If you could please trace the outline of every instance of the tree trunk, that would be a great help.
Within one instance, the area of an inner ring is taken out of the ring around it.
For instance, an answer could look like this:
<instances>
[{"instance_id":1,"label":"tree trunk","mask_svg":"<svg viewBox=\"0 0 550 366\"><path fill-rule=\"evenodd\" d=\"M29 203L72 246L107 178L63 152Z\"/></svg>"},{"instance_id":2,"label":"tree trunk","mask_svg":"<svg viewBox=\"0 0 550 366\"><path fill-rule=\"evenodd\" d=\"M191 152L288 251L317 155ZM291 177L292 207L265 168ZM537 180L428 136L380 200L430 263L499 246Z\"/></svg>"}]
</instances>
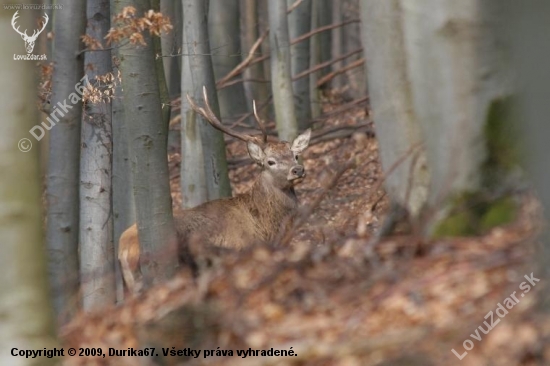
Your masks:
<instances>
[{"instance_id":1,"label":"tree trunk","mask_svg":"<svg viewBox=\"0 0 550 366\"><path fill-rule=\"evenodd\" d=\"M309 78L309 85L311 118L317 118L321 113L321 106L320 102L321 98L321 93L316 84L321 71L310 73ZM311 68L321 63L321 38L319 33L311 37L310 44L310 58L309 67ZM319 28L320 21L321 1L312 1L311 22L311 30Z\"/></svg>"},{"instance_id":2,"label":"tree trunk","mask_svg":"<svg viewBox=\"0 0 550 366\"><path fill-rule=\"evenodd\" d=\"M53 111L49 121L45 121L43 127L50 130L48 172L46 177L47 191L47 243L50 263L49 268L54 300L54 307L61 323L67 320L77 311L79 280L78 257L79 214L79 164L81 120L82 105L77 90L83 76L83 55L76 53L85 47L80 40L85 31L85 3L66 0L60 0L57 4L63 8L55 14L54 65L51 104ZM58 105L62 105L66 100L73 108L62 112Z\"/></svg>"},{"instance_id":3,"label":"tree trunk","mask_svg":"<svg viewBox=\"0 0 550 366\"><path fill-rule=\"evenodd\" d=\"M253 45L260 36L259 27L258 5L256 0L241 0L242 18L241 26L242 28L242 36L243 54L247 55ZM244 83L247 97L247 100L255 100L258 106L264 103L269 99L269 84L254 80L267 80L263 62L258 62L246 68L244 75L245 79L252 80ZM261 118L267 120L270 108L266 107L258 111ZM262 57L261 47L257 51L255 57Z\"/></svg>"},{"instance_id":4,"label":"tree trunk","mask_svg":"<svg viewBox=\"0 0 550 366\"><path fill-rule=\"evenodd\" d=\"M404 0L388 2L371 0L363 3L364 32L368 61L370 90L383 159L387 171L392 160L386 156L398 157L401 152L389 140L406 133L411 136L402 138L400 146L412 146L419 137L425 149L427 166L430 176L426 207L423 211L426 232L440 236L476 234L511 220L515 214L515 205L506 194L510 187L505 186L516 162L514 143L507 116L510 105L511 87L507 73L506 56L494 29L499 12L495 3L493 13L482 11L477 1ZM403 168L413 172L399 174L399 184L393 185L392 197L397 201L414 196L415 182L418 178L418 200L422 200L424 175L421 155L405 151L401 155L411 155L417 165ZM393 31L391 39L401 37L398 41L389 41L386 32ZM387 118L385 127L381 116ZM414 121L400 127L407 120Z\"/></svg>"},{"instance_id":5,"label":"tree trunk","mask_svg":"<svg viewBox=\"0 0 550 366\"><path fill-rule=\"evenodd\" d=\"M411 87L407 69L407 56L404 47L404 35L402 27L399 0L389 0L387 1L365 1L361 10L365 56L370 61L367 68L371 103L375 115L374 119L378 141L380 145L380 156L383 168L387 171L404 157L407 158L385 179L385 188L392 199L409 210L413 216L418 215L426 200L429 180L424 151L417 149L414 154L408 153L417 145L423 143L419 122L414 110Z\"/></svg>"},{"instance_id":6,"label":"tree trunk","mask_svg":"<svg viewBox=\"0 0 550 366\"><path fill-rule=\"evenodd\" d=\"M133 185L130 163L128 140L128 133L125 124L125 117L124 102L122 88L118 80L117 85L114 90L114 97L112 101L112 119L113 141L112 201L113 207L113 231L115 254L118 254L118 244L121 234L128 228L136 222L134 198L132 189ZM119 260L115 260L117 301L122 301L124 297L124 287ZM116 76L120 71L120 59L119 50L116 46L111 52L113 72ZM111 13L116 14L116 2L111 2Z\"/></svg>"},{"instance_id":7,"label":"tree trunk","mask_svg":"<svg viewBox=\"0 0 550 366\"><path fill-rule=\"evenodd\" d=\"M35 63L8 59L12 54L25 54L22 39L14 36L10 21L14 11L0 18L0 29L5 36L0 40L0 44L4 55L1 60L0 79L9 86L9 92L0 97L0 110L4 119L0 126L0 169L2 173L0 180L0 237L2 241L0 248L0 267L2 271L0 278L0 311L2 324L0 328L0 365L54 365L60 363L60 359L13 357L10 352L12 348L27 349L60 348L55 338L53 310L50 303L50 291L47 274L46 252L43 240L41 212L41 179L39 175L39 146L28 132L38 121L34 102L36 98ZM20 11L17 23L22 29L33 29L34 24L31 18L31 11ZM30 151L25 149L35 144Z\"/></svg>"},{"instance_id":8,"label":"tree trunk","mask_svg":"<svg viewBox=\"0 0 550 366\"><path fill-rule=\"evenodd\" d=\"M178 33L181 32L181 11L177 12L177 3L181 4L181 1L165 0L160 0L160 10L163 15L169 18L173 27L172 31L168 34L162 33L161 38L162 59L167 86L168 90L169 100L174 100L181 94L180 83L180 68L178 62L179 56L166 57L168 56L182 53L181 50L181 34L178 38Z\"/></svg>"},{"instance_id":9,"label":"tree trunk","mask_svg":"<svg viewBox=\"0 0 550 366\"><path fill-rule=\"evenodd\" d=\"M180 184L182 195L182 203L184 208L191 208L208 201L208 193L206 180L202 138L200 133L198 116L190 107L186 97L187 95L194 96L194 90L192 77L190 67L190 57L183 55L182 60L181 91L182 89L181 108L181 154L180 177ZM182 14L182 29L185 19L185 14ZM185 30L183 32L185 38Z\"/></svg>"},{"instance_id":10,"label":"tree trunk","mask_svg":"<svg viewBox=\"0 0 550 366\"><path fill-rule=\"evenodd\" d=\"M366 72L364 64L362 66L353 68L349 70L345 73L346 87L345 93L348 99L357 99L365 97L366 93L365 85L367 83L365 74ZM344 55L362 47L361 32L361 24L356 22L347 25L343 27L343 49ZM344 8L343 13L343 20L344 22L356 19L359 12L359 0L343 0L343 4ZM358 60L363 56L360 52L345 59L344 65L348 65Z\"/></svg>"},{"instance_id":11,"label":"tree trunk","mask_svg":"<svg viewBox=\"0 0 550 366\"><path fill-rule=\"evenodd\" d=\"M310 126L311 114L309 75L293 82L294 99L296 110L296 116L299 128L302 132ZM312 4L311 0L304 0L288 15L289 33L290 40L298 37L310 31L311 25ZM291 46L291 72L292 76L296 75L308 69L310 65L310 38ZM287 0L287 5L290 6L295 2L292 0Z\"/></svg>"},{"instance_id":12,"label":"tree trunk","mask_svg":"<svg viewBox=\"0 0 550 366\"><path fill-rule=\"evenodd\" d=\"M125 123L128 134L134 197L136 209L138 232L141 249L140 265L145 285L166 280L174 274L177 266L177 250L175 228L173 223L167 156L167 138L168 124L163 120L158 79L155 66L154 43L148 32L142 32L146 46L127 44L122 43L119 51L125 107ZM121 12L124 6L133 5L136 9L136 14L142 14L149 9L150 4L148 0L136 0L134 1L119 1L116 5L117 14Z\"/></svg>"},{"instance_id":13,"label":"tree trunk","mask_svg":"<svg viewBox=\"0 0 550 366\"><path fill-rule=\"evenodd\" d=\"M274 105L278 135L281 140L291 141L297 136L298 128L295 112L290 67L290 46L287 17L287 8L285 0L271 0L268 5L270 31L269 35L271 52L271 68L272 90L274 101Z\"/></svg>"},{"instance_id":14,"label":"tree trunk","mask_svg":"<svg viewBox=\"0 0 550 366\"><path fill-rule=\"evenodd\" d=\"M81 182L80 193L80 261L81 287L84 310L90 310L97 309L115 303L114 249L113 242L111 202L111 190L112 168L111 163L112 145L111 106L110 102L89 102L82 123L80 178ZM105 0L89 0L87 4L87 13L88 23L87 35L101 42L106 35L110 27L110 19L109 2ZM97 76L103 76L112 71L110 52L87 52L85 55L86 75L92 86L98 84Z\"/></svg>"},{"instance_id":15,"label":"tree trunk","mask_svg":"<svg viewBox=\"0 0 550 366\"><path fill-rule=\"evenodd\" d=\"M548 122L550 111L548 101L550 97L550 75L547 70L550 57L550 45L544 35L550 33L550 2L538 2L518 3L510 0L506 0L501 6L505 11L500 32L510 42L516 74L519 106L516 124L520 127L524 135L523 144L527 159L527 165L531 177L538 191L538 196L542 202L547 220L550 214L550 171L548 167L548 136L550 136L550 126ZM550 307L550 296L548 279L550 279L550 235L547 224L542 243L536 255L538 267L534 272L534 277L541 279L539 286L545 286L537 292L540 294L539 308L546 317Z\"/></svg>"},{"instance_id":16,"label":"tree trunk","mask_svg":"<svg viewBox=\"0 0 550 366\"><path fill-rule=\"evenodd\" d=\"M184 29L185 41L188 47L190 67L193 83L195 100L200 104L204 103L202 95L203 85L207 90L211 107L214 112L219 116L219 108L214 77L208 37L207 15L204 0L183 0L183 6L185 30ZM214 128L200 117L201 122L199 126L203 147L205 173L209 200L231 196L231 188L229 183L223 134Z\"/></svg>"},{"instance_id":17,"label":"tree trunk","mask_svg":"<svg viewBox=\"0 0 550 366\"><path fill-rule=\"evenodd\" d=\"M336 27L331 32L331 56L334 57L344 54L344 50L343 27ZM344 17L343 12L343 4L341 0L337 3L333 3L332 8L332 23L337 24L343 22ZM331 83L332 87L338 89L342 88L345 84L345 74L340 74L332 79ZM332 65L332 70L334 71L342 69L345 65L345 60L340 61L336 62Z\"/></svg>"},{"instance_id":18,"label":"tree trunk","mask_svg":"<svg viewBox=\"0 0 550 366\"><path fill-rule=\"evenodd\" d=\"M240 13L239 0L210 0L208 19L208 31L211 48L213 66L215 79L217 80L223 77L237 66L242 60L241 54L240 33ZM222 89L218 91L218 96L221 115L223 119L235 120L248 112L243 83L238 83Z\"/></svg>"}]
</instances>

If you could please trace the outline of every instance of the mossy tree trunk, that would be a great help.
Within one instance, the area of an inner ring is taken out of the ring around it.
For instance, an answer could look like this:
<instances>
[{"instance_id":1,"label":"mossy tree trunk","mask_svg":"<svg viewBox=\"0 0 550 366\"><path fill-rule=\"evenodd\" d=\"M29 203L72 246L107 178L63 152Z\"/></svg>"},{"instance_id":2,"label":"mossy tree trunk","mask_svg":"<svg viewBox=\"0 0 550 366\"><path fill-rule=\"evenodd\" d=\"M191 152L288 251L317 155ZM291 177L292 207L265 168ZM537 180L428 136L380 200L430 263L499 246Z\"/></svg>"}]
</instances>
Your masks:
<instances>
[{"instance_id":1,"label":"mossy tree trunk","mask_svg":"<svg viewBox=\"0 0 550 366\"><path fill-rule=\"evenodd\" d=\"M499 15L497 3L492 0L481 5L480 1L398 0L387 2L372 0L364 2L362 11L370 92L373 97L373 107L375 122L379 128L382 157L392 154L396 157L405 155L389 142L385 131L392 128L399 134L403 134L408 147L420 140L426 155L426 165L430 175L427 197L422 209L426 232L438 235L455 235L474 234L513 218L514 205L507 199L503 185L514 164L514 144L508 126L509 97L512 93L505 52L500 46L501 37L495 29ZM396 186L388 183L390 193L395 200L402 201L402 197L413 196L415 169L405 167L397 179L401 184ZM400 40L388 43L384 37L371 35L384 26L388 28L382 34L400 34ZM393 68L401 73L400 81L391 79L386 69ZM405 131L399 127L399 122L408 119L413 121ZM393 113L393 121L388 120L385 127L379 117ZM384 79L384 74L389 85L380 86ZM386 158L385 169L389 169L390 161ZM393 19L390 26L386 19Z\"/></svg>"},{"instance_id":2,"label":"mossy tree trunk","mask_svg":"<svg viewBox=\"0 0 550 366\"><path fill-rule=\"evenodd\" d=\"M25 53L21 38L14 35L10 22L14 12L3 9L3 13L0 17L0 31L5 35L0 41L2 52L0 59L0 78L10 90L0 98L0 111L4 119L0 126L0 169L3 173L0 177L0 237L2 241L0 248L0 267L2 271L0 278L0 365L57 365L60 359L12 357L11 352L12 348L27 349L37 349L59 347L55 337L54 314L50 301L50 290L47 273L46 249L43 241L41 195L42 184L39 166L39 146L29 133L30 128L39 123L35 106L36 94L35 67L33 62L21 61L13 61L13 55ZM33 29L34 23L29 10L19 11L18 23L22 29ZM22 152L19 148L28 148L31 142L35 145L27 152ZM30 139L25 142L23 138Z\"/></svg>"}]
</instances>

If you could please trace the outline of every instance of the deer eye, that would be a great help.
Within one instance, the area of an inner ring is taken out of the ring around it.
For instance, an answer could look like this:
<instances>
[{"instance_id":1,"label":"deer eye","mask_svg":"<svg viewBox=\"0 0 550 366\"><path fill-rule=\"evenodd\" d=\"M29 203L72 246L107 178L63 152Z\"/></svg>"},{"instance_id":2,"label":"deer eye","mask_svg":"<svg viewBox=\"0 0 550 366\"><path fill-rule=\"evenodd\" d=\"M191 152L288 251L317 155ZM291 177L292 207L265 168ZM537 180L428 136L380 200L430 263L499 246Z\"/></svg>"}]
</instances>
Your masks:
<instances>
[{"instance_id":1,"label":"deer eye","mask_svg":"<svg viewBox=\"0 0 550 366\"><path fill-rule=\"evenodd\" d=\"M298 155L295 155L294 157L297 162L298 160Z\"/></svg>"},{"instance_id":2,"label":"deer eye","mask_svg":"<svg viewBox=\"0 0 550 366\"><path fill-rule=\"evenodd\" d=\"M269 166L274 166L276 163L276 161L269 159L271 160L267 160L269 161L267 162Z\"/></svg>"}]
</instances>

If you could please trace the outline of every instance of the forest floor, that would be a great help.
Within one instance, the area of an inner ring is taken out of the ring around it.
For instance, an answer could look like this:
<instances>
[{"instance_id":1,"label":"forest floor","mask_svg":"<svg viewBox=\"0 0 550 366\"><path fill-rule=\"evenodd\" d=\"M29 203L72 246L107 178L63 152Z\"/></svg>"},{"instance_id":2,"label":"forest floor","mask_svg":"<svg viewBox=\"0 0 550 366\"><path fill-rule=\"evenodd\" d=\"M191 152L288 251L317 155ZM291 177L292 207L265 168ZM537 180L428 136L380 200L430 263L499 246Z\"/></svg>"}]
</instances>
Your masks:
<instances>
[{"instance_id":1,"label":"forest floor","mask_svg":"<svg viewBox=\"0 0 550 366\"><path fill-rule=\"evenodd\" d=\"M540 225L540 210L535 199L527 193L519 197L522 209L515 221L479 237L426 240L410 234L397 235L378 239L375 234L390 207L381 187L384 179L378 159L378 145L374 135L358 131L349 137L316 143L303 156L307 177L295 188L303 207L299 221L303 222L285 245L255 247L218 258L215 265L194 280L186 270L173 279L119 305L97 313L81 314L60 331L64 347L97 347L118 349L156 347L157 364L227 365L550 365L550 346L545 340L550 334L550 321L533 317L537 289L528 293L519 288L526 275L538 276L532 259L536 244L535 235ZM259 170L251 164L242 163L247 151L243 143L228 143L229 173L235 195L250 187ZM319 129L368 123L364 108L356 107L326 120ZM134 357L67 357L67 364L136 365L145 360ZM294 356L237 356L237 350L271 349L293 351ZM179 204L179 157L177 153L170 156L174 202ZM161 357L163 348L202 350L198 358ZM499 319L498 303L513 306ZM509 302L511 296L517 296L518 301ZM496 328L486 332L491 322Z\"/></svg>"}]
</instances>

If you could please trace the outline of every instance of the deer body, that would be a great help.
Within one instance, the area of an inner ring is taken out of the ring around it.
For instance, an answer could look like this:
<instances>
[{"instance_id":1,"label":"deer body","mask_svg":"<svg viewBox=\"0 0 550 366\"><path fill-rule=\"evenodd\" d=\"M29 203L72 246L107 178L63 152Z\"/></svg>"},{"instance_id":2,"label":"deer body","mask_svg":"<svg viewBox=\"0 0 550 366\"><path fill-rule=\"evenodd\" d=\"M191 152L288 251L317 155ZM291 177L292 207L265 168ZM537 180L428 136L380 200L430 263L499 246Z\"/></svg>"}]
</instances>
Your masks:
<instances>
[{"instance_id":1,"label":"deer body","mask_svg":"<svg viewBox=\"0 0 550 366\"><path fill-rule=\"evenodd\" d=\"M305 176L304 167L298 163L298 155L302 153L309 144L311 131L308 130L296 138L292 144L285 142L267 142L266 137L261 144L255 139L240 135L236 136L246 141L250 156L263 170L249 191L234 197L210 201L193 208L174 212L174 219L180 245L180 259L185 262L184 258L189 252L190 243L234 249L240 249L256 243L265 243L274 240L284 224L288 224L298 205L298 201L293 187L296 180ZM139 257L140 253L137 227L135 223L122 234L119 243L119 260L127 287L134 291L138 290ZM215 118L208 105L208 101L205 93L205 101L208 111L197 107L190 101L193 108L206 117L213 126L227 132Z\"/></svg>"}]
</instances>

